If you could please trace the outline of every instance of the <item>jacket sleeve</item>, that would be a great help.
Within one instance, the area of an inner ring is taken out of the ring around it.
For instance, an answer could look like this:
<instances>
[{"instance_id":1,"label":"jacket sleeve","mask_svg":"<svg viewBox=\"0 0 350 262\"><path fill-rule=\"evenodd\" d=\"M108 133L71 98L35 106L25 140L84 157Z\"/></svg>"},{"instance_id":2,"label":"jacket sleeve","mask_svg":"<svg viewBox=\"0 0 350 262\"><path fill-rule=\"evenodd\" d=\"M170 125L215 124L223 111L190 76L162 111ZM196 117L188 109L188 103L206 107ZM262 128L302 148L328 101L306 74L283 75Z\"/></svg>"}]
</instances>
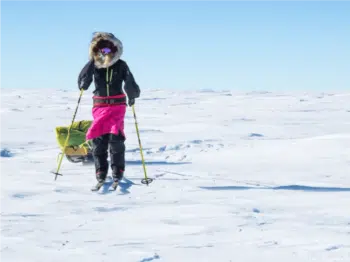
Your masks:
<instances>
[{"instance_id":1,"label":"jacket sleeve","mask_svg":"<svg viewBox=\"0 0 350 262\"><path fill-rule=\"evenodd\" d=\"M87 90L91 84L93 79L94 67L94 61L92 60L90 60L83 68L80 73L78 77L78 87L81 91L81 89Z\"/></svg>"},{"instance_id":2,"label":"jacket sleeve","mask_svg":"<svg viewBox=\"0 0 350 262\"><path fill-rule=\"evenodd\" d=\"M129 99L134 99L139 97L140 95L140 89L134 78L134 77L129 68L127 64L125 62L125 66L123 74L124 85L124 89Z\"/></svg>"}]
</instances>

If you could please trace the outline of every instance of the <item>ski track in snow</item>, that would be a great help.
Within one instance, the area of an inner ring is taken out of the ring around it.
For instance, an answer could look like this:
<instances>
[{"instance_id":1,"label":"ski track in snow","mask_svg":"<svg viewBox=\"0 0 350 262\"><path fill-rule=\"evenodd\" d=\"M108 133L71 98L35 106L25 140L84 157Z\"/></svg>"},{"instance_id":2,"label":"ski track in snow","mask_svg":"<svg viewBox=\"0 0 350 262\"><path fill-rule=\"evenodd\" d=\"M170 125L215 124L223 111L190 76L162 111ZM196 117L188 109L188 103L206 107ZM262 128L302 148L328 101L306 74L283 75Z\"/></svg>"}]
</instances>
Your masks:
<instances>
[{"instance_id":1,"label":"ski track in snow","mask_svg":"<svg viewBox=\"0 0 350 262\"><path fill-rule=\"evenodd\" d=\"M132 111L128 108L125 122L127 171L125 178L116 192L108 192L108 184L98 192L89 191L95 183L93 164L73 164L64 159L57 182L51 172L57 168L58 147L54 131L55 126L69 126L77 103L79 92L66 90L10 90L2 89L1 100L1 257L3 262L72 261L133 261L137 262L158 261L319 261L350 261L350 214L349 210L350 184L350 136L349 93L277 93L261 91L244 93L208 90L181 92L161 90L143 90L143 97L137 100L136 109L147 168L147 175L155 180L148 186L140 183L144 177ZM83 96L76 120L91 120L91 92L87 91Z\"/></svg>"}]
</instances>

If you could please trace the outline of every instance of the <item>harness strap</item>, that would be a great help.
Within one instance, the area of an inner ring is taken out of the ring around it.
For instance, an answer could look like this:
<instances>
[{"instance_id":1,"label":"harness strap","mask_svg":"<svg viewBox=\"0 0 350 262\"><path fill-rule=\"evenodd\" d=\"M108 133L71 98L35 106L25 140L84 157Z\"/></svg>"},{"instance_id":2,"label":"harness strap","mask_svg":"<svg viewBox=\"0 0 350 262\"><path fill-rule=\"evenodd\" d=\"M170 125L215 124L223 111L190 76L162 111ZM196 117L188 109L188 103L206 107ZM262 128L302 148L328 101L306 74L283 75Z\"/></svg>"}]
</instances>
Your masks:
<instances>
[{"instance_id":1,"label":"harness strap","mask_svg":"<svg viewBox=\"0 0 350 262\"><path fill-rule=\"evenodd\" d=\"M112 106L115 105L126 105L126 97L125 95L123 96L105 97L106 98L100 97L93 97L93 103L94 107Z\"/></svg>"}]
</instances>

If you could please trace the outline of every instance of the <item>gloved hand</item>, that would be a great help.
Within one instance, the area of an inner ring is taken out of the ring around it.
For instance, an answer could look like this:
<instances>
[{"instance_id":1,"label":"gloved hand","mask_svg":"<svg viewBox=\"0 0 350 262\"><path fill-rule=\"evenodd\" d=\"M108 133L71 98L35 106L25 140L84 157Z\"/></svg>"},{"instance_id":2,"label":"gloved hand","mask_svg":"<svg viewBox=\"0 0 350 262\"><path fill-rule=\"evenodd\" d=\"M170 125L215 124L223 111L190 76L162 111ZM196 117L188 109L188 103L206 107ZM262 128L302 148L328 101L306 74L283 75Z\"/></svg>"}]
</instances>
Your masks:
<instances>
[{"instance_id":1,"label":"gloved hand","mask_svg":"<svg viewBox=\"0 0 350 262\"><path fill-rule=\"evenodd\" d=\"M80 91L81 90L86 90L86 88L84 88L84 80L80 80L82 81L80 82L78 87Z\"/></svg>"},{"instance_id":2,"label":"gloved hand","mask_svg":"<svg viewBox=\"0 0 350 262\"><path fill-rule=\"evenodd\" d=\"M135 104L135 98L131 98L128 100L128 104L130 107Z\"/></svg>"},{"instance_id":3,"label":"gloved hand","mask_svg":"<svg viewBox=\"0 0 350 262\"><path fill-rule=\"evenodd\" d=\"M87 89L84 85L84 80L83 78L79 84L78 88L80 89L78 90L87 90Z\"/></svg>"}]
</instances>

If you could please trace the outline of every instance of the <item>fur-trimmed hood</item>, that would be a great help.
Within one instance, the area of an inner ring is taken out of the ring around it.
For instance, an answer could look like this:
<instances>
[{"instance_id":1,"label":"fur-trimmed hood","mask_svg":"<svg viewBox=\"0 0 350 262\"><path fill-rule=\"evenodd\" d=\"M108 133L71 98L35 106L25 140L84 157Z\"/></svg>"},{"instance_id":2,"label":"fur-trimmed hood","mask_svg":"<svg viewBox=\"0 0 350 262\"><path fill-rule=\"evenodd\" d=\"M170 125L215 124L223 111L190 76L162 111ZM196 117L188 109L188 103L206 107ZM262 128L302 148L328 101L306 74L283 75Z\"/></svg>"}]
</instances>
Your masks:
<instances>
[{"instance_id":1,"label":"fur-trimmed hood","mask_svg":"<svg viewBox=\"0 0 350 262\"><path fill-rule=\"evenodd\" d=\"M96 32L94 34L90 44L89 51L89 58L94 60L94 63L97 68L105 68L109 67L115 63L119 60L123 52L123 46L121 41L115 37L112 33L102 32ZM114 45L112 47L113 52L104 56L101 56L100 50L103 44L106 43Z\"/></svg>"}]
</instances>

